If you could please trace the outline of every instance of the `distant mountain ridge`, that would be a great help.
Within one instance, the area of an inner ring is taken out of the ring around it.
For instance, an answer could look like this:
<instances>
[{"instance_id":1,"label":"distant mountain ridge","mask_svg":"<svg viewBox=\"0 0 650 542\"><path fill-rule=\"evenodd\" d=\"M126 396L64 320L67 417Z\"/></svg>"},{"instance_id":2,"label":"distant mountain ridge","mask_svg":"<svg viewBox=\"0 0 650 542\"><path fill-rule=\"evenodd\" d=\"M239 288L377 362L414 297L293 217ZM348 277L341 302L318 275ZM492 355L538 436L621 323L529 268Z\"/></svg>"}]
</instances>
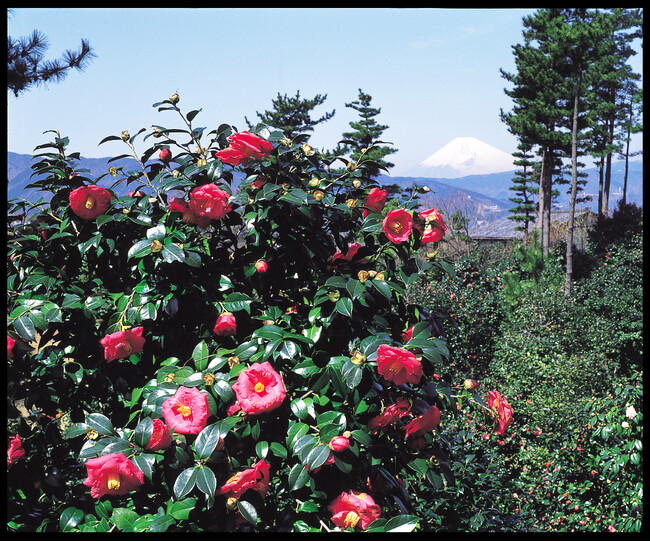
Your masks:
<instances>
[{"instance_id":1,"label":"distant mountain ridge","mask_svg":"<svg viewBox=\"0 0 650 542\"><path fill-rule=\"evenodd\" d=\"M461 178L434 178L419 176L408 177L404 176L379 175L377 181L382 185L396 184L404 188L411 186L414 182L431 190L424 200L431 201L454 197L468 200L473 199L475 203L494 210L494 218L515 205L508 200L515 193L508 188L512 185L513 171L497 173L465 176ZM7 199L22 198L35 203L40 198L46 201L50 198L47 193L24 188L37 178L31 178L32 156L7 152ZM110 158L80 158L77 170L88 170L90 175L95 178L107 173L110 166L123 167L125 172L138 169L138 164L134 159L126 158L109 163ZM628 200L642 205L643 197L643 165L641 161L629 162L628 185ZM624 162L614 162L610 191L610 208L614 207L616 200L622 195ZM592 168L583 171L588 175L586 188L584 192L595 196L591 204L580 204L595 210L597 205L598 177L598 169ZM559 207L567 208L569 197L566 193L570 185L558 187L562 192L557 201ZM119 196L133 190L133 185L128 186L124 182L115 189ZM98 182L102 186L109 187L117 180L108 174Z\"/></svg>"}]
</instances>

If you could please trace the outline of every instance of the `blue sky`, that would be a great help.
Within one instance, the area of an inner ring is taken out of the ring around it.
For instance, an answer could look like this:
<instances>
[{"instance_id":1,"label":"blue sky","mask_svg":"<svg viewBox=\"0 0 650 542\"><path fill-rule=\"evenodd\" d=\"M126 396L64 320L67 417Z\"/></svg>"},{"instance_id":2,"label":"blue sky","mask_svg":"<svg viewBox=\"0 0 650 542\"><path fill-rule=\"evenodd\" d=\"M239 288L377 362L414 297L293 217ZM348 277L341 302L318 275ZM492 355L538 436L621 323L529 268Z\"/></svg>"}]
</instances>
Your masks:
<instances>
[{"instance_id":1,"label":"blue sky","mask_svg":"<svg viewBox=\"0 0 650 542\"><path fill-rule=\"evenodd\" d=\"M55 130L70 138L70 149L88 157L112 156L128 151L119 141L97 145L106 135L119 135L122 129L134 133L153 124L180 128L180 118L174 112L158 112L152 105L178 91L181 110L203 109L193 124L213 129L224 122L245 130L245 115L251 122L259 120L255 112L269 110L278 93L311 98L317 94L328 94L325 103L314 111L313 117L335 109L335 117L316 127L310 141L314 147L332 149L359 114L344 104L358 99L358 88L372 96L372 105L382 109L376 121L389 126L382 139L393 143L398 152L392 155L392 175L404 174L457 136L472 136L507 152L516 151L517 140L499 119L499 108L509 111L513 105L502 89L507 86L498 69L515 70L511 46L522 41L522 18L535 10L519 9L367 8L363 9L227 8L152 9L148 8L15 8L8 20L8 34L13 38L29 35L35 28L47 36L50 44L46 58L59 58L66 49L78 50L81 38L88 39L97 56L84 72L73 72L62 82L30 90L16 98L8 91L8 151L26 154L50 140L46 130ZM631 62L636 72L643 72L640 53ZM641 148L640 136L634 146Z\"/></svg>"}]
</instances>

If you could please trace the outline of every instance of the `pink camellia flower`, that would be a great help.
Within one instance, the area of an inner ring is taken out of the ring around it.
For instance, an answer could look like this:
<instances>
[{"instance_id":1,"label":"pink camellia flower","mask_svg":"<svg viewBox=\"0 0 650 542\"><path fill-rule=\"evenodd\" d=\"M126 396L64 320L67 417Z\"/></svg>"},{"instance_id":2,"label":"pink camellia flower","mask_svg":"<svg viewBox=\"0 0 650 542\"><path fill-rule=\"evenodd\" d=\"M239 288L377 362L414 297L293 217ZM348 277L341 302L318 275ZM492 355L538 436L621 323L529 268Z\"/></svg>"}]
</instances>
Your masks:
<instances>
[{"instance_id":1,"label":"pink camellia flower","mask_svg":"<svg viewBox=\"0 0 650 542\"><path fill-rule=\"evenodd\" d=\"M127 358L132 354L142 352L144 346L145 340L142 336L143 330L141 326L122 331L116 332L105 336L100 342L104 349L105 361L110 362L116 359L122 359Z\"/></svg>"},{"instance_id":2,"label":"pink camellia flower","mask_svg":"<svg viewBox=\"0 0 650 542\"><path fill-rule=\"evenodd\" d=\"M8 468L12 465L17 461L25 457L25 451L22 447L20 436L17 434L11 439L7 454L7 466Z\"/></svg>"},{"instance_id":3,"label":"pink camellia flower","mask_svg":"<svg viewBox=\"0 0 650 542\"><path fill-rule=\"evenodd\" d=\"M388 212L388 213L383 222L383 230L389 240L395 244L400 244L408 239L412 231L413 224L411 214L407 211L403 209L396 209Z\"/></svg>"},{"instance_id":4,"label":"pink camellia flower","mask_svg":"<svg viewBox=\"0 0 650 542\"><path fill-rule=\"evenodd\" d=\"M350 262L355 255L362 246L360 243L354 243L348 244L348 249L345 254L344 254L339 251L332 256L332 261L335 262L339 259L346 262Z\"/></svg>"},{"instance_id":5,"label":"pink camellia flower","mask_svg":"<svg viewBox=\"0 0 650 542\"><path fill-rule=\"evenodd\" d=\"M268 266L265 260L258 260L255 265L256 271L259 273L264 273L268 270Z\"/></svg>"},{"instance_id":6,"label":"pink camellia flower","mask_svg":"<svg viewBox=\"0 0 650 542\"><path fill-rule=\"evenodd\" d=\"M13 348L15 344L16 341L8 335L7 336L7 358L12 360L13 356Z\"/></svg>"},{"instance_id":7,"label":"pink camellia flower","mask_svg":"<svg viewBox=\"0 0 650 542\"><path fill-rule=\"evenodd\" d=\"M162 412L166 423L170 428L179 433L186 434L198 434L204 429L207 423L210 413L207 394L200 391L196 387L188 388L181 385L174 395L165 401L162 406Z\"/></svg>"},{"instance_id":8,"label":"pink camellia flower","mask_svg":"<svg viewBox=\"0 0 650 542\"><path fill-rule=\"evenodd\" d=\"M85 220L93 220L107 211L110 205L110 202L113 197L109 191L102 187L95 185L86 185L73 190L69 195L69 201L71 208L76 215Z\"/></svg>"},{"instance_id":9,"label":"pink camellia flower","mask_svg":"<svg viewBox=\"0 0 650 542\"><path fill-rule=\"evenodd\" d=\"M248 490L252 489L258 492L263 499L265 497L269 487L270 471L270 466L263 458L253 466L231 476L221 488L217 492L217 494L238 499Z\"/></svg>"},{"instance_id":10,"label":"pink camellia flower","mask_svg":"<svg viewBox=\"0 0 650 542\"><path fill-rule=\"evenodd\" d=\"M425 222L424 232L421 240L421 244L440 241L444 237L447 227L440 213L435 209L429 209L429 210L419 213L419 217Z\"/></svg>"},{"instance_id":11,"label":"pink camellia flower","mask_svg":"<svg viewBox=\"0 0 650 542\"><path fill-rule=\"evenodd\" d=\"M235 318L233 314L229 312L223 312L217 319L214 330L215 333L220 336L231 336L236 334L237 329L236 322Z\"/></svg>"},{"instance_id":12,"label":"pink camellia flower","mask_svg":"<svg viewBox=\"0 0 650 542\"><path fill-rule=\"evenodd\" d=\"M414 326L412 326L409 328L404 332L401 335L403 342L407 342L412 339Z\"/></svg>"},{"instance_id":13,"label":"pink camellia flower","mask_svg":"<svg viewBox=\"0 0 650 542\"><path fill-rule=\"evenodd\" d=\"M363 213L364 218L370 213L374 212L377 213L381 213L386 203L387 197L387 191L374 186L369 192L364 202L364 206L371 210L365 209Z\"/></svg>"},{"instance_id":14,"label":"pink camellia flower","mask_svg":"<svg viewBox=\"0 0 650 542\"><path fill-rule=\"evenodd\" d=\"M424 414L413 419L410 423L406 425L405 430L407 439L410 437L419 437L436 429L440 422L441 418L439 409L434 405L429 408Z\"/></svg>"},{"instance_id":15,"label":"pink camellia flower","mask_svg":"<svg viewBox=\"0 0 650 542\"><path fill-rule=\"evenodd\" d=\"M260 159L265 157L274 149L271 143L257 135L244 130L243 132L232 134L228 139L230 143L229 147L220 151L215 153L215 157L227 164L234 166L240 165L247 166L250 160Z\"/></svg>"},{"instance_id":16,"label":"pink camellia flower","mask_svg":"<svg viewBox=\"0 0 650 542\"><path fill-rule=\"evenodd\" d=\"M191 210L187 202L181 198L173 198L168 206L168 210L175 212L180 212L183 214L182 219L184 223L196 225L204 229L209 225L212 219L208 216L198 216Z\"/></svg>"},{"instance_id":17,"label":"pink camellia flower","mask_svg":"<svg viewBox=\"0 0 650 542\"><path fill-rule=\"evenodd\" d=\"M153 430L149 442L146 446L147 451L156 451L166 449L171 445L172 439L169 429L161 419L153 419Z\"/></svg>"},{"instance_id":18,"label":"pink camellia flower","mask_svg":"<svg viewBox=\"0 0 650 542\"><path fill-rule=\"evenodd\" d=\"M230 196L226 191L218 187L214 184L208 184L197 187L191 191L188 205L191 211L196 215L200 217L221 220L231 209L228 203Z\"/></svg>"},{"instance_id":19,"label":"pink camellia flower","mask_svg":"<svg viewBox=\"0 0 650 542\"><path fill-rule=\"evenodd\" d=\"M368 428L371 430L372 434L376 434L379 430L392 424L410 412L410 404L408 400L404 398L399 398L396 402L385 409L383 413L370 419L368 423Z\"/></svg>"},{"instance_id":20,"label":"pink camellia flower","mask_svg":"<svg viewBox=\"0 0 650 542\"><path fill-rule=\"evenodd\" d=\"M488 394L488 407L494 412L497 417L499 426L496 434L500 435L504 433L507 427L511 424L514 410L509 404L506 399L502 397L498 391L490 391Z\"/></svg>"},{"instance_id":21,"label":"pink camellia flower","mask_svg":"<svg viewBox=\"0 0 650 542\"><path fill-rule=\"evenodd\" d=\"M349 448L349 439L345 436L338 436L332 438L328 444L331 449L336 452L342 451Z\"/></svg>"},{"instance_id":22,"label":"pink camellia flower","mask_svg":"<svg viewBox=\"0 0 650 542\"><path fill-rule=\"evenodd\" d=\"M416 358L414 354L406 350L382 344L378 347L377 354L378 372L386 379L398 385L407 383L418 384L422 376L422 365Z\"/></svg>"},{"instance_id":23,"label":"pink camellia flower","mask_svg":"<svg viewBox=\"0 0 650 542\"><path fill-rule=\"evenodd\" d=\"M328 507L332 515L332 522L337 526L341 528L346 529L350 527L355 528L358 524L361 529L365 530L375 521L381 517L381 510L372 497L365 493L357 492L352 490L348 493L342 492Z\"/></svg>"},{"instance_id":24,"label":"pink camellia flower","mask_svg":"<svg viewBox=\"0 0 650 542\"><path fill-rule=\"evenodd\" d=\"M281 375L274 370L268 361L261 363L255 363L240 373L236 382L232 387L236 395L236 399L245 414L258 414L274 410L282 403L286 396L286 390Z\"/></svg>"},{"instance_id":25,"label":"pink camellia flower","mask_svg":"<svg viewBox=\"0 0 650 542\"><path fill-rule=\"evenodd\" d=\"M144 474L136 465L121 452L104 455L86 460L87 478L83 483L91 488L91 497L95 498L99 498L105 495L124 495L138 489L144 482Z\"/></svg>"}]
</instances>

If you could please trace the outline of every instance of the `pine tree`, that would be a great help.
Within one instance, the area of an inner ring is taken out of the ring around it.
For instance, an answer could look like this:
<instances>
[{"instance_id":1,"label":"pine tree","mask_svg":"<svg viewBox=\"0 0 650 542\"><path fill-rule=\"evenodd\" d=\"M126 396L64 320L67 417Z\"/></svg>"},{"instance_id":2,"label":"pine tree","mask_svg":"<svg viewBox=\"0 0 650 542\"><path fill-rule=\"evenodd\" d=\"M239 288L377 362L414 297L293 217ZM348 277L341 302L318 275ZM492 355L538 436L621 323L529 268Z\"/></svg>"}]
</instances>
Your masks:
<instances>
[{"instance_id":1,"label":"pine tree","mask_svg":"<svg viewBox=\"0 0 650 542\"><path fill-rule=\"evenodd\" d=\"M384 161L384 157L394 153L398 149L377 145L384 142L380 141L381 136L388 126L377 124L375 119L381 112L381 108L375 108L370 105L372 97L359 89L359 99L344 105L359 112L360 120L348 123L354 131L342 133L343 139L331 153L337 156L349 154L352 161L358 161L363 154L364 159L377 164L367 168L368 174L371 178L377 177L382 169L387 170L395 166L391 162Z\"/></svg>"},{"instance_id":2,"label":"pine tree","mask_svg":"<svg viewBox=\"0 0 650 542\"><path fill-rule=\"evenodd\" d=\"M273 109L262 113L256 112L261 122L267 125L280 130L290 139L300 136L304 136L309 132L313 132L315 126L332 118L335 113L334 109L315 120L311 118L312 111L318 106L322 105L327 98L327 94L317 94L313 99L304 99L300 97L300 91L297 91L295 96L291 97L279 93L276 99L272 101ZM249 129L254 127L245 116ZM303 139L308 140L308 136Z\"/></svg>"},{"instance_id":3,"label":"pine tree","mask_svg":"<svg viewBox=\"0 0 650 542\"><path fill-rule=\"evenodd\" d=\"M522 224L515 227L514 230L524 231L526 238L529 234L529 223L535 221L535 207L533 195L538 193L539 187L535 187L535 182L538 177L538 167L536 171L530 145L520 143L518 146L519 151L512 154L516 159L513 164L521 168L515 172L515 177L512 179L513 185L508 189L514 192L517 197L510 198L508 199L517 205L509 210L513 215L506 217L509 219Z\"/></svg>"},{"instance_id":4,"label":"pine tree","mask_svg":"<svg viewBox=\"0 0 650 542\"><path fill-rule=\"evenodd\" d=\"M78 52L67 50L59 60L45 60L45 54L49 46L46 36L36 30L30 36L19 38L15 40L10 36L7 37L7 87L17 97L33 87L52 82L57 83L62 81L68 74L71 69L83 71L95 56L88 41L84 39L81 40L81 46Z\"/></svg>"}]
</instances>

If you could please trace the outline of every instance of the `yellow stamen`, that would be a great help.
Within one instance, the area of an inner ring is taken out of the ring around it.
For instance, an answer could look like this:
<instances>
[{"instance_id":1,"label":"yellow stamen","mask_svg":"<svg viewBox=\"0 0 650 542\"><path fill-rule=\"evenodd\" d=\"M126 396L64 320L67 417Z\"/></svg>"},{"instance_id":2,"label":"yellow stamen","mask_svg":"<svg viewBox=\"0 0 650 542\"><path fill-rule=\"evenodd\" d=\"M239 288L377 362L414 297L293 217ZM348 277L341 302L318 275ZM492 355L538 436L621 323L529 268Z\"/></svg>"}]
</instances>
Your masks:
<instances>
[{"instance_id":1,"label":"yellow stamen","mask_svg":"<svg viewBox=\"0 0 650 542\"><path fill-rule=\"evenodd\" d=\"M398 221L392 221L390 224L390 229L397 233L400 233L403 228L402 223Z\"/></svg>"},{"instance_id":2,"label":"yellow stamen","mask_svg":"<svg viewBox=\"0 0 650 542\"><path fill-rule=\"evenodd\" d=\"M391 373L395 373L399 371L402 367L401 363L397 360L393 360L389 366L388 369Z\"/></svg>"},{"instance_id":3,"label":"yellow stamen","mask_svg":"<svg viewBox=\"0 0 650 542\"><path fill-rule=\"evenodd\" d=\"M255 384L254 391L258 393L262 393L264 391L265 387L263 383L259 382Z\"/></svg>"},{"instance_id":4,"label":"yellow stamen","mask_svg":"<svg viewBox=\"0 0 650 542\"><path fill-rule=\"evenodd\" d=\"M344 520L345 529L346 528L351 527L355 528L357 524L360 519L360 517L356 512L352 511L348 512Z\"/></svg>"},{"instance_id":5,"label":"yellow stamen","mask_svg":"<svg viewBox=\"0 0 650 542\"><path fill-rule=\"evenodd\" d=\"M181 406L178 406L177 411L185 418L189 417L191 414L191 409L187 406L183 405L179 405Z\"/></svg>"},{"instance_id":6,"label":"yellow stamen","mask_svg":"<svg viewBox=\"0 0 650 542\"><path fill-rule=\"evenodd\" d=\"M119 473L112 472L108 474L107 482L107 486L109 490L115 490L120 488L120 477Z\"/></svg>"},{"instance_id":7,"label":"yellow stamen","mask_svg":"<svg viewBox=\"0 0 650 542\"><path fill-rule=\"evenodd\" d=\"M94 197L90 196L88 196L86 202L85 201L85 206L87 209L91 209L94 207L95 201L96 201Z\"/></svg>"},{"instance_id":8,"label":"yellow stamen","mask_svg":"<svg viewBox=\"0 0 650 542\"><path fill-rule=\"evenodd\" d=\"M125 352L129 355L132 353L132 349L130 344L127 340L124 344L123 348Z\"/></svg>"}]
</instances>

